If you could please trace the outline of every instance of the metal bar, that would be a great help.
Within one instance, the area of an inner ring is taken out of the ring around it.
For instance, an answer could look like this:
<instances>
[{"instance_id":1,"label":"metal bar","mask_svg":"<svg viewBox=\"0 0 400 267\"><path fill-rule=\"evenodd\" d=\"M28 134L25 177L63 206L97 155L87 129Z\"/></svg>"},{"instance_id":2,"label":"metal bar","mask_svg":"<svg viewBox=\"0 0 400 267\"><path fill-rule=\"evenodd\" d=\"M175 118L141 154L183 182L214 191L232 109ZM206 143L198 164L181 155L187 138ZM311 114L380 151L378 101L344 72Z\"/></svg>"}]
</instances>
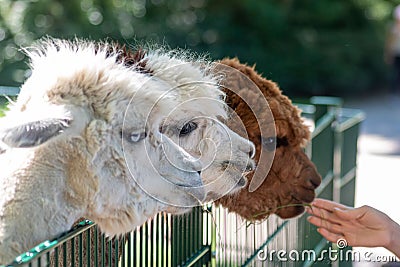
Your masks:
<instances>
[{"instance_id":1,"label":"metal bar","mask_svg":"<svg viewBox=\"0 0 400 267\"><path fill-rule=\"evenodd\" d=\"M83 267L83 244L82 233L81 233L78 238L79 246L78 245L79 255L79 266L82 267Z\"/></svg>"},{"instance_id":2,"label":"metal bar","mask_svg":"<svg viewBox=\"0 0 400 267\"><path fill-rule=\"evenodd\" d=\"M189 236L190 230L189 224L190 220L190 214L186 216L185 217L185 224L183 233L184 241L184 246L183 244L184 252L185 252L184 255L183 261L184 260L191 256L190 241L190 234Z\"/></svg>"},{"instance_id":3,"label":"metal bar","mask_svg":"<svg viewBox=\"0 0 400 267\"><path fill-rule=\"evenodd\" d=\"M168 253L164 252L164 249L167 245L167 243L164 237L164 232L165 234L164 227L164 215L163 213L159 213L158 220L158 234L159 232L158 238L158 242L160 242L160 244L158 247L157 253L158 253L156 265L159 266L166 266L163 261L163 258L166 258L167 254Z\"/></svg>"},{"instance_id":4,"label":"metal bar","mask_svg":"<svg viewBox=\"0 0 400 267\"><path fill-rule=\"evenodd\" d=\"M46 252L46 264L49 265L50 265L50 252Z\"/></svg>"},{"instance_id":5,"label":"metal bar","mask_svg":"<svg viewBox=\"0 0 400 267\"><path fill-rule=\"evenodd\" d=\"M155 230L154 228L155 233L154 246L155 246L154 250L155 254L155 258L154 265L157 266L161 266L160 260L159 255L160 257L160 248L164 245L162 241L161 234L161 222L160 224L161 213L158 213L155 218L155 223L154 221L155 226Z\"/></svg>"},{"instance_id":6,"label":"metal bar","mask_svg":"<svg viewBox=\"0 0 400 267\"><path fill-rule=\"evenodd\" d=\"M149 266L154 266L156 261L157 246L156 242L157 230L157 225L156 223L157 219L157 215L154 216L149 222L150 226L149 243L149 255L150 257Z\"/></svg>"},{"instance_id":7,"label":"metal bar","mask_svg":"<svg viewBox=\"0 0 400 267\"><path fill-rule=\"evenodd\" d=\"M75 266L76 253L75 248L76 250L75 244L76 240L76 236L74 237L70 240L71 252L71 260L72 266Z\"/></svg>"},{"instance_id":8,"label":"metal bar","mask_svg":"<svg viewBox=\"0 0 400 267\"><path fill-rule=\"evenodd\" d=\"M207 254L211 252L210 246L203 246L197 253L190 258L184 263L180 266L185 267L189 267L193 266L198 262L204 258Z\"/></svg>"},{"instance_id":9,"label":"metal bar","mask_svg":"<svg viewBox=\"0 0 400 267\"><path fill-rule=\"evenodd\" d=\"M355 167L348 172L343 176L341 178L341 187L345 186L346 184L350 182L355 178L356 174L357 166Z\"/></svg>"},{"instance_id":10,"label":"metal bar","mask_svg":"<svg viewBox=\"0 0 400 267\"><path fill-rule=\"evenodd\" d=\"M143 226L141 244L142 249L142 253L141 255L143 259L143 262L144 266L149 266L149 227L150 227L148 222L146 222Z\"/></svg>"},{"instance_id":11,"label":"metal bar","mask_svg":"<svg viewBox=\"0 0 400 267\"><path fill-rule=\"evenodd\" d=\"M178 224L179 222L177 216L173 216L172 219L172 230L171 237L172 241L171 248L172 257L171 258L172 262L172 266L177 266L178 264L178 255L179 241L178 234L177 234L179 226Z\"/></svg>"},{"instance_id":12,"label":"metal bar","mask_svg":"<svg viewBox=\"0 0 400 267\"><path fill-rule=\"evenodd\" d=\"M101 252L102 262L101 260L102 264L102 267L105 267L105 256L106 252L105 254L106 250L105 239L105 235L103 234L101 234L101 239L102 245L101 243L102 249L102 254Z\"/></svg>"},{"instance_id":13,"label":"metal bar","mask_svg":"<svg viewBox=\"0 0 400 267\"><path fill-rule=\"evenodd\" d=\"M266 240L260 247L256 249L253 253L245 262L242 266L242 267L249 266L250 263L254 260L258 253L260 251L272 240L276 237L279 232L285 227L288 222L287 220L280 225L278 227Z\"/></svg>"},{"instance_id":14,"label":"metal bar","mask_svg":"<svg viewBox=\"0 0 400 267\"><path fill-rule=\"evenodd\" d=\"M333 168L333 176L334 174L333 183L333 201L340 203L341 185L340 177L341 175L342 154L343 142L343 132L341 131L336 130L335 132L334 130L334 147ZM339 114L335 114L337 119ZM337 130L337 126L335 126L334 129L336 128Z\"/></svg>"},{"instance_id":15,"label":"metal bar","mask_svg":"<svg viewBox=\"0 0 400 267\"><path fill-rule=\"evenodd\" d=\"M135 232L136 234L136 239L134 244L134 248L136 251L136 253L134 254L139 266L144 266L142 256L142 250L143 252L142 245L142 234L144 225L143 225Z\"/></svg>"},{"instance_id":16,"label":"metal bar","mask_svg":"<svg viewBox=\"0 0 400 267\"><path fill-rule=\"evenodd\" d=\"M315 253L316 257L318 257L322 251L329 243L323 238L322 237L316 247L315 246L313 250ZM308 259L303 263L302 267L309 267L313 265L315 261L315 258L314 260L310 260Z\"/></svg>"},{"instance_id":17,"label":"metal bar","mask_svg":"<svg viewBox=\"0 0 400 267\"><path fill-rule=\"evenodd\" d=\"M297 103L292 103L296 106L301 110L302 114L314 114L316 110L315 106L311 104Z\"/></svg>"},{"instance_id":18,"label":"metal bar","mask_svg":"<svg viewBox=\"0 0 400 267\"><path fill-rule=\"evenodd\" d=\"M321 184L319 186L316 190L316 194L317 196L332 182L334 175L333 176L333 171L330 171L322 180Z\"/></svg>"},{"instance_id":19,"label":"metal bar","mask_svg":"<svg viewBox=\"0 0 400 267\"><path fill-rule=\"evenodd\" d=\"M209 207L205 207L205 209L202 207L199 213L201 219L200 220L201 226L199 230L200 232L200 237L202 241L201 247L202 246L209 243L209 232L208 215ZM201 264L205 265L210 260L203 257L201 263Z\"/></svg>"},{"instance_id":20,"label":"metal bar","mask_svg":"<svg viewBox=\"0 0 400 267\"><path fill-rule=\"evenodd\" d=\"M217 240L217 229L216 222L212 221L211 222L211 236L209 242L211 250L210 253L210 265L212 266L216 266L216 258ZM210 205L208 209L208 213L209 212L207 215L212 218L212 210L213 206Z\"/></svg>"},{"instance_id":21,"label":"metal bar","mask_svg":"<svg viewBox=\"0 0 400 267\"><path fill-rule=\"evenodd\" d=\"M2 95L15 96L19 94L20 90L18 87L4 86L0 86L0 95Z\"/></svg>"},{"instance_id":22,"label":"metal bar","mask_svg":"<svg viewBox=\"0 0 400 267\"><path fill-rule=\"evenodd\" d=\"M199 222L198 213L203 211L199 210L199 207L195 207L194 209L193 216L193 226L194 230L197 230L199 227ZM199 232L198 231L194 233L193 240L193 245L194 243L193 250L195 251L199 250L201 246L199 243L201 239L199 236Z\"/></svg>"},{"instance_id":23,"label":"metal bar","mask_svg":"<svg viewBox=\"0 0 400 267\"><path fill-rule=\"evenodd\" d=\"M58 245L55 249L54 256L55 254L55 264L53 265L58 266L59 266L59 248Z\"/></svg>"},{"instance_id":24,"label":"metal bar","mask_svg":"<svg viewBox=\"0 0 400 267\"><path fill-rule=\"evenodd\" d=\"M114 252L114 263L117 264L118 264L119 260L119 240L117 237L113 239L114 241L114 247L115 245Z\"/></svg>"},{"instance_id":25,"label":"metal bar","mask_svg":"<svg viewBox=\"0 0 400 267\"><path fill-rule=\"evenodd\" d=\"M111 265L112 259L112 241L113 240L109 239L106 244L107 244L108 250L108 265Z\"/></svg>"},{"instance_id":26,"label":"metal bar","mask_svg":"<svg viewBox=\"0 0 400 267\"><path fill-rule=\"evenodd\" d=\"M96 225L95 230L95 239L94 237L95 242L94 247L95 245L94 250L94 254L95 260L94 258L95 266L99 266L98 258L98 254L99 246L98 241L99 237L98 232L98 228Z\"/></svg>"},{"instance_id":27,"label":"metal bar","mask_svg":"<svg viewBox=\"0 0 400 267\"><path fill-rule=\"evenodd\" d=\"M61 245L77 236L81 233L94 226L95 224L92 222L87 220L81 222L70 230L59 237L51 241L47 240L41 243L33 248L27 252L22 254L15 259L10 265L17 266L27 263L31 261L43 253L50 251L56 247Z\"/></svg>"},{"instance_id":28,"label":"metal bar","mask_svg":"<svg viewBox=\"0 0 400 267\"><path fill-rule=\"evenodd\" d=\"M192 208L192 209L189 215L188 230L190 234L188 235L189 247L190 255L192 255L194 254L196 250L195 249L195 241L194 239L196 235L194 225L195 218L194 220L194 214L195 208Z\"/></svg>"},{"instance_id":29,"label":"metal bar","mask_svg":"<svg viewBox=\"0 0 400 267\"><path fill-rule=\"evenodd\" d=\"M72 266L75 266L75 237L74 237L70 240L69 244L70 242L71 252L71 258Z\"/></svg>"},{"instance_id":30,"label":"metal bar","mask_svg":"<svg viewBox=\"0 0 400 267\"><path fill-rule=\"evenodd\" d=\"M178 234L179 238L179 243L180 241L179 248L179 259L178 264L180 265L184 262L185 256L185 229L185 221L186 221L184 216L180 217L179 216L180 225Z\"/></svg>"},{"instance_id":31,"label":"metal bar","mask_svg":"<svg viewBox=\"0 0 400 267\"><path fill-rule=\"evenodd\" d=\"M125 234L122 239L122 245L121 243L122 249L122 257L120 266L126 266L126 249L127 245L126 234Z\"/></svg>"},{"instance_id":32,"label":"metal bar","mask_svg":"<svg viewBox=\"0 0 400 267\"><path fill-rule=\"evenodd\" d=\"M63 244L63 266L66 267L67 267L67 244L65 241Z\"/></svg>"},{"instance_id":33,"label":"metal bar","mask_svg":"<svg viewBox=\"0 0 400 267\"><path fill-rule=\"evenodd\" d=\"M328 114L323 115L316 123L314 130L312 133L312 138L314 138L318 135L325 129L328 127L330 127L331 123L334 122L335 118L334 114L330 113L326 113Z\"/></svg>"},{"instance_id":34,"label":"metal bar","mask_svg":"<svg viewBox=\"0 0 400 267\"><path fill-rule=\"evenodd\" d=\"M164 216L166 220L165 230L166 234L166 240L167 244L166 251L166 258L165 263L166 261L166 266L173 266L172 263L172 240L171 234L172 232L172 219L170 214L168 215L164 213Z\"/></svg>"},{"instance_id":35,"label":"metal bar","mask_svg":"<svg viewBox=\"0 0 400 267\"><path fill-rule=\"evenodd\" d=\"M134 266L137 266L138 262L138 257L139 255L138 250L137 239L140 233L138 233L139 229L138 226L135 231L131 233L131 246L130 251L132 251L133 259Z\"/></svg>"},{"instance_id":36,"label":"metal bar","mask_svg":"<svg viewBox=\"0 0 400 267\"><path fill-rule=\"evenodd\" d=\"M130 233L128 236L128 253L127 258L128 264L132 264L132 256L133 252L132 247L132 237L133 233Z\"/></svg>"},{"instance_id":37,"label":"metal bar","mask_svg":"<svg viewBox=\"0 0 400 267\"><path fill-rule=\"evenodd\" d=\"M340 111L339 116L346 117L346 120L337 124L334 129L337 131L342 132L358 124L363 121L366 117L365 113L359 110L353 109L349 109L341 108Z\"/></svg>"},{"instance_id":38,"label":"metal bar","mask_svg":"<svg viewBox=\"0 0 400 267\"><path fill-rule=\"evenodd\" d=\"M87 243L86 241L86 246L87 254L86 252L87 258L87 266L90 266L91 262L91 230L88 230L87 232L86 239Z\"/></svg>"}]
</instances>

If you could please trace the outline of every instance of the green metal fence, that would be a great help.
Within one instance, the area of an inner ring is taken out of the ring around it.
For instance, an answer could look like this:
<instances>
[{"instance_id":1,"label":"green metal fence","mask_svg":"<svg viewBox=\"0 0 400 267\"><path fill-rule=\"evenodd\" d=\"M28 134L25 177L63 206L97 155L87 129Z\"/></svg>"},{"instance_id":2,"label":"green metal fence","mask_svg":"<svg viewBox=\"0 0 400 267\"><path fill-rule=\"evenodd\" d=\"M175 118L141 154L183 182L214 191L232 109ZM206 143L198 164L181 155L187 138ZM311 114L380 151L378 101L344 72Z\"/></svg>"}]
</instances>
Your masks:
<instances>
[{"instance_id":1,"label":"green metal fence","mask_svg":"<svg viewBox=\"0 0 400 267\"><path fill-rule=\"evenodd\" d=\"M45 241L29 251L16 258L9 266L158 266L312 266L326 266L331 264L335 266L349 266L352 262L343 260L332 262L327 259L318 259L319 253L332 245L324 240L306 220L305 216L285 221L273 216L262 222L250 224L236 215L228 213L224 208L208 205L195 208L188 214L176 217L162 212L134 231L120 238L109 239L99 232L95 223L83 220L67 233L54 240ZM354 200L357 148L357 141L360 124L364 118L363 113L357 110L343 109L339 98L315 97L298 105L303 111L303 115L314 124L312 141L307 148L307 152L317 167L323 179L322 183L317 192L319 196L341 202L347 205L354 205ZM269 258L266 251L313 251L316 256L298 260ZM0 87L0 94L10 94L9 88L4 93Z\"/></svg>"},{"instance_id":2,"label":"green metal fence","mask_svg":"<svg viewBox=\"0 0 400 267\"><path fill-rule=\"evenodd\" d=\"M318 196L324 198L333 200L350 206L354 205L357 159L357 142L361 123L364 119L365 115L359 110L341 108L342 102L340 98L315 97L310 99L309 104L314 105L315 111L310 114L316 124L315 130L313 131L311 147L309 152L312 160L316 165L323 179L321 184L317 191ZM299 229L306 233L308 238L299 236L299 250L310 250L315 251L317 258L322 250L326 250L330 247L337 249L334 244L329 243L316 232L316 228L308 223L304 216L298 220ZM339 250L338 260L330 263L330 259L318 260L317 262L310 260L304 261L301 266L326 266L331 263L334 266L352 266L352 261L351 257L345 257L351 248L350 246Z\"/></svg>"}]
</instances>

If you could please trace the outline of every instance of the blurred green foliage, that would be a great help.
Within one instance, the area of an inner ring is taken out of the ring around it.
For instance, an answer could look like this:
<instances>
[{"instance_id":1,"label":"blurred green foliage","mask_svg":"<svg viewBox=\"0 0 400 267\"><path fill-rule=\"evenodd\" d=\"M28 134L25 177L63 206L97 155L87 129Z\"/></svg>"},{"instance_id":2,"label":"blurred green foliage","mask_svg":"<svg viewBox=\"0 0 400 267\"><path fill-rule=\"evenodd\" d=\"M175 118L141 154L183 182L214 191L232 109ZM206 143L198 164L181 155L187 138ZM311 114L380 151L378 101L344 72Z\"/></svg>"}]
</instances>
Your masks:
<instances>
[{"instance_id":1,"label":"blurred green foliage","mask_svg":"<svg viewBox=\"0 0 400 267\"><path fill-rule=\"evenodd\" d=\"M6 98L0 96L0 117L4 116L4 112L6 109L8 102Z\"/></svg>"},{"instance_id":2,"label":"blurred green foliage","mask_svg":"<svg viewBox=\"0 0 400 267\"><path fill-rule=\"evenodd\" d=\"M35 40L45 35L66 38L81 37L95 39L108 38L126 43L134 43L138 40L166 43L173 47L178 46L209 54L214 59L237 56L242 61L257 65L257 69L268 78L278 82L285 93L293 96L358 94L362 92L384 86L388 77L388 69L383 62L383 48L386 29L393 9L397 2L392 0L139 0L0 0L0 85L20 85L28 74L26 60L18 48L30 45Z\"/></svg>"}]
</instances>

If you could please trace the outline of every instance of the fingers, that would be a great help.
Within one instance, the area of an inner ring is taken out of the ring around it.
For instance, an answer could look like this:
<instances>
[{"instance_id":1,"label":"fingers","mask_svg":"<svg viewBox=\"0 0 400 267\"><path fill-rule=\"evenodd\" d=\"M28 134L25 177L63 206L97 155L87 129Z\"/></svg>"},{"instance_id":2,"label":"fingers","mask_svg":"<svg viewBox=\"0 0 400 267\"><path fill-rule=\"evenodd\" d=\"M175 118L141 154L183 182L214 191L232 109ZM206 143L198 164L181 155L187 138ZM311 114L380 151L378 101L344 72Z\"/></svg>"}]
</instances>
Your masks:
<instances>
[{"instance_id":1,"label":"fingers","mask_svg":"<svg viewBox=\"0 0 400 267\"><path fill-rule=\"evenodd\" d=\"M332 213L328 211L327 210L312 206L313 207L306 207L306 212L312 215L322 218L327 219Z\"/></svg>"},{"instance_id":2,"label":"fingers","mask_svg":"<svg viewBox=\"0 0 400 267\"><path fill-rule=\"evenodd\" d=\"M335 208L333 211L334 214L341 219L344 220L350 221L351 220L358 220L360 219L369 212L373 212L375 210L374 209L368 206L362 206L362 207L351 209L344 210L342 209Z\"/></svg>"},{"instance_id":3,"label":"fingers","mask_svg":"<svg viewBox=\"0 0 400 267\"><path fill-rule=\"evenodd\" d=\"M325 229L332 233L339 234L341 234L342 226L339 224L329 221L326 220L322 218L314 216L311 216L306 219L310 222L310 223L318 227L318 228Z\"/></svg>"},{"instance_id":4,"label":"fingers","mask_svg":"<svg viewBox=\"0 0 400 267\"><path fill-rule=\"evenodd\" d=\"M365 212L358 209L354 209L344 210L336 208L333 209L333 214L335 214L338 218L349 221L350 220L355 220L362 216L364 213Z\"/></svg>"},{"instance_id":5,"label":"fingers","mask_svg":"<svg viewBox=\"0 0 400 267\"><path fill-rule=\"evenodd\" d=\"M327 221L338 224L340 225L343 220L335 214L331 212L321 208L318 208L314 206L310 207L308 207L306 208L306 212L310 214L320 218L322 220Z\"/></svg>"},{"instance_id":6,"label":"fingers","mask_svg":"<svg viewBox=\"0 0 400 267\"><path fill-rule=\"evenodd\" d=\"M332 201L319 198L317 198L312 202L312 206L313 206L333 212L332 211L336 208L346 210L350 208L346 206Z\"/></svg>"},{"instance_id":7,"label":"fingers","mask_svg":"<svg viewBox=\"0 0 400 267\"><path fill-rule=\"evenodd\" d=\"M340 239L344 239L344 237L340 234L335 233L331 232L324 228L318 228L317 230L324 238L333 243L335 243Z\"/></svg>"}]
</instances>

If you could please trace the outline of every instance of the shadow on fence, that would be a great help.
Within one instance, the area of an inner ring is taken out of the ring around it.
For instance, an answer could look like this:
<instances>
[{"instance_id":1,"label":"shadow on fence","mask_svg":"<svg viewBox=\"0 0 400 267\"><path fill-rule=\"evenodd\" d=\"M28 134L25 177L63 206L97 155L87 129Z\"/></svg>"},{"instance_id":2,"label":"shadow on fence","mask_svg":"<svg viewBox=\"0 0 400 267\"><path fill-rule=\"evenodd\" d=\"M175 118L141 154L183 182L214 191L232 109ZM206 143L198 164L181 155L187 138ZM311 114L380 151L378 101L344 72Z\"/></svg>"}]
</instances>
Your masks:
<instances>
[{"instance_id":1,"label":"shadow on fence","mask_svg":"<svg viewBox=\"0 0 400 267\"><path fill-rule=\"evenodd\" d=\"M321 256L321 252L335 245L327 242L317 233L315 228L305 221L305 215L285 222L274 215L262 222L250 224L236 215L228 213L225 209L210 205L194 208L191 213L181 216L173 216L164 213L160 213L133 232L119 238L109 239L99 232L95 223L83 220L72 229L55 240L46 241L16 258L9 266L155 266L308 266L326 266L332 264L336 266L351 266L351 260L341 259L337 261ZM320 197L350 205L354 205L354 197L356 173L357 143L360 124L364 118L363 113L357 110L343 109L340 98L314 97L306 101L299 101L298 105L303 111L303 116L309 120L313 126L312 141L307 148L307 153L316 165L323 179L322 183L317 192ZM14 95L18 92L11 88L0 87L0 94ZM352 250L347 246L343 251Z\"/></svg>"}]
</instances>

